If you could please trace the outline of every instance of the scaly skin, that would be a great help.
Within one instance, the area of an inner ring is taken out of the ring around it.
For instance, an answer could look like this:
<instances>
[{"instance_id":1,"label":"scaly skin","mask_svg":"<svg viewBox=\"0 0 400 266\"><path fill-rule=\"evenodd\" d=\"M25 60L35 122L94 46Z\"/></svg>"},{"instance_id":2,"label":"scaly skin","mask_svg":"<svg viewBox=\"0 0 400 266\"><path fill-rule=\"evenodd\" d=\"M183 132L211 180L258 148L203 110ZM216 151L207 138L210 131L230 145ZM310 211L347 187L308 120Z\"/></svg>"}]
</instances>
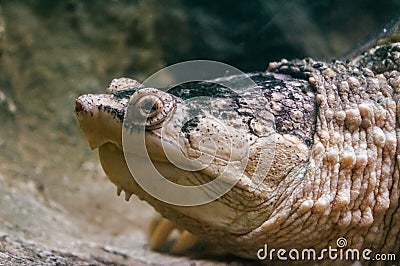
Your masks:
<instances>
[{"instance_id":1,"label":"scaly skin","mask_svg":"<svg viewBox=\"0 0 400 266\"><path fill-rule=\"evenodd\" d=\"M99 148L100 160L107 175L113 183L129 197L133 193L149 203L163 216L204 241L216 244L229 252L242 257L257 259L257 251L267 243L269 249L313 248L318 251L329 246L335 247L338 237L345 237L349 243L345 248L370 249L375 253L394 253L400 258L399 159L399 112L398 101L400 86L400 43L389 43L371 49L346 64L341 62L327 63L306 59L271 63L266 72L251 76L262 80L258 84L261 88L258 97L248 88L244 88L240 97L222 92L218 101L211 101L209 106L214 106L225 99L228 106L235 107L227 113L227 123L232 126L239 117L247 122L247 140L251 139L244 175L230 191L217 200L200 206L186 207L171 205L158 200L148 194L134 181L123 156L121 135L123 118L130 95L146 94L135 81L128 79L114 80L109 89L110 94L81 96L77 101L76 112L82 129L92 148ZM168 162L158 144L161 129L152 127L146 130L146 143L150 143L149 155L155 165L166 178L178 183L187 185L207 182L216 178L215 174L222 166L213 161L209 167L195 173L189 173L175 167ZM273 124L275 143L273 147L275 154L260 186L255 186L252 182L258 166L267 167L259 156L260 150L269 148L265 132L269 132L268 119L261 120L268 115L255 116L264 109L274 116ZM199 151L192 142L198 138L196 134L205 135L209 127L207 114L190 125L180 137L187 153ZM167 120L159 124L172 134L174 121L187 115L179 102L171 100L176 106L174 114L166 114ZM175 97L182 98L184 93L178 90L174 92ZM217 149L217 154L222 158L228 155ZM210 137L220 141L221 134L215 134ZM193 89L203 86L196 84ZM250 110L242 111L247 106Z\"/></svg>"}]
</instances>

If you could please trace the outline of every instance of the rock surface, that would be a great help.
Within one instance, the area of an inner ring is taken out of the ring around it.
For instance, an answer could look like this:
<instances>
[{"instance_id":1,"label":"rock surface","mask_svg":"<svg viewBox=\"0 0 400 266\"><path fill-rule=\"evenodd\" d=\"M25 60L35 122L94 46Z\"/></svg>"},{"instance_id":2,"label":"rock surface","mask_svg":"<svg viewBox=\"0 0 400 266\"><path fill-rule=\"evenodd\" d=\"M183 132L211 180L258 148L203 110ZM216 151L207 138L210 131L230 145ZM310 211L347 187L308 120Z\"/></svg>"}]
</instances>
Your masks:
<instances>
[{"instance_id":1,"label":"rock surface","mask_svg":"<svg viewBox=\"0 0 400 266\"><path fill-rule=\"evenodd\" d=\"M137 200L127 203L121 198L116 197L114 189L106 179L98 163L95 153L87 149L72 112L76 96L85 93L101 92L114 77L127 76L142 80L164 66L184 60L204 58L222 61L247 71L265 69L269 60L307 56L327 58L344 54L360 40L400 10L399 1L388 1L384 8L372 1L355 1L339 7L327 1L312 5L302 1L282 6L280 1L253 1L251 5L244 2L225 12L230 1L204 3L200 1L171 1L168 7L161 7L157 1L114 1L84 2L71 0L60 3L56 1L18 1L0 2L0 261L0 265L119 265L172 264L186 265L227 264L236 258L208 258L204 254L190 257L176 257L148 250L146 235L148 224L154 213L148 205ZM237 260L236 265L247 263Z\"/></svg>"}]
</instances>

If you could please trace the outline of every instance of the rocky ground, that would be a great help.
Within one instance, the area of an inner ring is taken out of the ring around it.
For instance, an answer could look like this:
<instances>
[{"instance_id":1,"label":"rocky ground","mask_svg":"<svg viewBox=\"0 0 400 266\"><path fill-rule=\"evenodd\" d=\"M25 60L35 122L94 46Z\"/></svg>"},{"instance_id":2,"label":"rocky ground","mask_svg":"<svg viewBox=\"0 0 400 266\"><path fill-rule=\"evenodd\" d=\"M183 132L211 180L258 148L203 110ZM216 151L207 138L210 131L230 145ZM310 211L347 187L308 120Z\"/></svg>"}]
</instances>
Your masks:
<instances>
[{"instance_id":1,"label":"rocky ground","mask_svg":"<svg viewBox=\"0 0 400 266\"><path fill-rule=\"evenodd\" d=\"M128 203L115 195L115 187L107 181L98 162L96 152L90 151L78 128L73 111L75 98L80 94L101 92L113 78L125 76L142 80L163 67L181 61L193 59L210 59L225 62L245 71L264 70L270 60L309 56L328 59L342 56L361 41L374 34L400 10L398 1L385 1L385 7L374 1L354 1L341 5L336 1L299 1L284 4L280 1L168 1L168 5L162 6L159 1L151 0L123 1L0 1L0 265L144 265L148 264L197 265L248 264L233 257L212 258L200 252L187 256L173 256L148 250L146 233L148 225L154 214L150 207L135 198Z\"/></svg>"}]
</instances>

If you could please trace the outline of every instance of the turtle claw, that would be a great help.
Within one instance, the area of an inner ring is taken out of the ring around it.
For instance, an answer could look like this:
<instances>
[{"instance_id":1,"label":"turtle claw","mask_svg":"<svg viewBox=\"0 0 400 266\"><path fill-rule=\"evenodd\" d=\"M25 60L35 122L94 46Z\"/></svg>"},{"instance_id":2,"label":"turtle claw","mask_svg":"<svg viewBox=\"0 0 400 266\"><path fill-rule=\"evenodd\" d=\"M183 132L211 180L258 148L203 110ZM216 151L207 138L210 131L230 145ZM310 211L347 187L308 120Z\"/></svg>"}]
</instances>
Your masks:
<instances>
[{"instance_id":1,"label":"turtle claw","mask_svg":"<svg viewBox=\"0 0 400 266\"><path fill-rule=\"evenodd\" d=\"M171 233L176 227L172 222L168 220L163 218L159 219L157 218L158 221L155 221L156 224L152 226L151 230L150 231L150 245L151 249L155 250L159 250L166 244L168 237Z\"/></svg>"},{"instance_id":2,"label":"turtle claw","mask_svg":"<svg viewBox=\"0 0 400 266\"><path fill-rule=\"evenodd\" d=\"M151 249L156 250L166 250L173 254L181 254L191 249L194 245L198 243L197 237L187 231L179 229L175 224L168 220L164 218L156 218L150 228L150 241L149 239ZM172 237L175 232L179 233L177 237ZM171 246L171 241L173 242Z\"/></svg>"},{"instance_id":3,"label":"turtle claw","mask_svg":"<svg viewBox=\"0 0 400 266\"><path fill-rule=\"evenodd\" d=\"M191 233L187 231L183 230L180 234L178 238L173 245L170 250L172 254L181 254L189 250L198 243L198 240L196 236Z\"/></svg>"}]
</instances>

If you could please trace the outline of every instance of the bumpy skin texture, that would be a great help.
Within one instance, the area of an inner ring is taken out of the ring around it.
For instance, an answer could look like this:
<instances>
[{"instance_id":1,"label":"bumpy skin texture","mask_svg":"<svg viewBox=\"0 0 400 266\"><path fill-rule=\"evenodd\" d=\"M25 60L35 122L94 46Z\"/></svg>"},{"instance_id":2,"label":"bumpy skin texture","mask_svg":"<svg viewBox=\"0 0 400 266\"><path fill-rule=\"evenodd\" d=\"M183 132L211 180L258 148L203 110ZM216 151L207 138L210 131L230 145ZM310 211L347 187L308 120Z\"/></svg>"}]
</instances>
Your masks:
<instances>
[{"instance_id":1,"label":"bumpy skin texture","mask_svg":"<svg viewBox=\"0 0 400 266\"><path fill-rule=\"evenodd\" d=\"M250 159L244 175L232 190L214 202L192 207L179 207L162 202L145 193L133 179L126 165L121 146L121 132L123 116L130 96L139 91L141 85L130 79L115 79L109 88L109 94L80 96L77 101L76 111L79 122L92 148L99 148L100 159L106 173L112 182L129 197L133 193L149 203L166 218L197 236L203 241L214 243L235 255L257 259L257 251L267 243L269 249L296 249L313 248L319 250L330 246L335 247L338 237L345 237L348 242L347 248L370 249L375 253L394 253L400 258L399 160L400 138L399 134L400 43L389 43L371 49L351 61L327 63L308 59L270 63L267 72L250 74L261 89L261 95L256 98L251 89L245 88L240 96L226 93L220 88L212 87L221 93L217 96L234 109L227 117L233 121L238 117L246 121L248 138L252 140L250 148ZM262 184L254 188L251 182L252 176L256 170L259 153L264 144L263 127L252 121L263 109L273 114L276 145L275 156ZM199 172L194 176L185 174L185 180L173 179L183 174L157 157L162 152L156 149L150 155L161 172L165 170L166 177L177 182L195 184L199 181L208 182L214 178L209 168ZM197 119L181 131L189 144L196 132L202 132L202 119ZM170 93L183 100L188 88L181 87ZM146 133L150 141L156 141L157 129L148 129ZM211 91L206 83L190 85L204 92Z\"/></svg>"},{"instance_id":2,"label":"bumpy skin texture","mask_svg":"<svg viewBox=\"0 0 400 266\"><path fill-rule=\"evenodd\" d=\"M311 59L298 61L274 63L270 65L269 70L286 73L308 79L317 91L316 99L318 111L314 141L307 171L298 186L291 184L294 189L284 192L286 201L282 206L292 206L289 214L278 210L277 213L286 213L279 229L279 236L284 230L289 238L278 238L279 246L292 246L296 242L298 247L311 245L318 247L326 246L326 240L336 239L342 235L348 239L351 247L360 249L368 247L376 252L395 252L398 257L400 244L399 227L399 168L398 153L399 149L398 116L399 108L397 104L400 87L399 60L400 44L392 44L372 49L348 64L337 62L330 64L315 62ZM289 233L298 230L297 234ZM273 232L269 237L275 237Z\"/></svg>"}]
</instances>

